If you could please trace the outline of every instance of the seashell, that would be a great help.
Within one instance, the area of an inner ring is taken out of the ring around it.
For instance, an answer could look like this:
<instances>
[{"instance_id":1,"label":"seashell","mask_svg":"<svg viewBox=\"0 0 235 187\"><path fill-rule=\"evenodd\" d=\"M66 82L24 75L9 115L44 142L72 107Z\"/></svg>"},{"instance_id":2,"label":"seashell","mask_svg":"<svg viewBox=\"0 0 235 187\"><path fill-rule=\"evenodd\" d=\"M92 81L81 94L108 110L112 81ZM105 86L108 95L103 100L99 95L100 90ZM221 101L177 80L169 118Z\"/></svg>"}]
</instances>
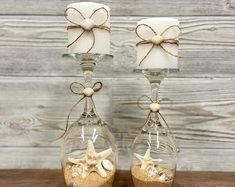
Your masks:
<instances>
[{"instance_id":1,"label":"seashell","mask_svg":"<svg viewBox=\"0 0 235 187\"><path fill-rule=\"evenodd\" d=\"M151 103L149 107L152 112L156 112L160 110L160 104L156 103Z\"/></svg>"},{"instance_id":2,"label":"seashell","mask_svg":"<svg viewBox=\"0 0 235 187\"><path fill-rule=\"evenodd\" d=\"M110 148L98 153L95 150L92 140L88 140L86 155L83 158L73 159L70 158L70 162L77 165L76 167L79 166L79 171L74 173L78 173L82 173L80 174L82 178L86 178L90 173L94 171L95 172L99 174L100 176L104 178L107 177L107 174L102 165L102 161L106 159L112 152L112 149ZM81 172L80 171L81 168Z\"/></svg>"},{"instance_id":3,"label":"seashell","mask_svg":"<svg viewBox=\"0 0 235 187\"><path fill-rule=\"evenodd\" d=\"M109 171L112 171L113 170L113 166L112 162L106 159L102 161L102 164L103 168Z\"/></svg>"},{"instance_id":4,"label":"seashell","mask_svg":"<svg viewBox=\"0 0 235 187\"><path fill-rule=\"evenodd\" d=\"M76 183L74 181L71 185L71 187L78 187Z\"/></svg>"},{"instance_id":5,"label":"seashell","mask_svg":"<svg viewBox=\"0 0 235 187\"><path fill-rule=\"evenodd\" d=\"M75 173L81 174L82 172L82 168L78 165L73 165L72 168L72 172L77 172Z\"/></svg>"},{"instance_id":6,"label":"seashell","mask_svg":"<svg viewBox=\"0 0 235 187\"><path fill-rule=\"evenodd\" d=\"M153 36L151 40L153 44L158 45L160 44L165 40L163 36L156 34L158 35Z\"/></svg>"},{"instance_id":7,"label":"seashell","mask_svg":"<svg viewBox=\"0 0 235 187\"><path fill-rule=\"evenodd\" d=\"M79 173L75 172L72 172L71 177L73 178L77 178L75 177L79 176Z\"/></svg>"},{"instance_id":8,"label":"seashell","mask_svg":"<svg viewBox=\"0 0 235 187\"><path fill-rule=\"evenodd\" d=\"M161 171L158 171L159 176L163 175L164 174L163 171L159 170Z\"/></svg>"},{"instance_id":9,"label":"seashell","mask_svg":"<svg viewBox=\"0 0 235 187\"><path fill-rule=\"evenodd\" d=\"M91 19L87 18L83 20L82 20L80 24L80 25L84 30L89 31L95 26L95 22Z\"/></svg>"},{"instance_id":10,"label":"seashell","mask_svg":"<svg viewBox=\"0 0 235 187\"><path fill-rule=\"evenodd\" d=\"M173 176L166 176L166 179L164 180L168 181L173 180Z\"/></svg>"},{"instance_id":11,"label":"seashell","mask_svg":"<svg viewBox=\"0 0 235 187\"><path fill-rule=\"evenodd\" d=\"M83 94L88 97L91 97L93 95L94 91L92 88L87 87L87 89L86 87L83 91Z\"/></svg>"},{"instance_id":12,"label":"seashell","mask_svg":"<svg viewBox=\"0 0 235 187\"><path fill-rule=\"evenodd\" d=\"M134 154L137 158L138 159L141 161L141 169L145 170L149 167L147 166L154 166L154 164L158 164L158 163L162 162L162 159L153 159L150 155L150 148L148 148L144 156L138 155L140 154L134 153Z\"/></svg>"},{"instance_id":13,"label":"seashell","mask_svg":"<svg viewBox=\"0 0 235 187\"><path fill-rule=\"evenodd\" d=\"M165 182L166 180L166 176L167 175L163 174L159 177L159 179L161 182Z\"/></svg>"},{"instance_id":14,"label":"seashell","mask_svg":"<svg viewBox=\"0 0 235 187\"><path fill-rule=\"evenodd\" d=\"M155 177L158 173L157 169L153 166L148 166L146 169L147 172L149 177Z\"/></svg>"}]
</instances>

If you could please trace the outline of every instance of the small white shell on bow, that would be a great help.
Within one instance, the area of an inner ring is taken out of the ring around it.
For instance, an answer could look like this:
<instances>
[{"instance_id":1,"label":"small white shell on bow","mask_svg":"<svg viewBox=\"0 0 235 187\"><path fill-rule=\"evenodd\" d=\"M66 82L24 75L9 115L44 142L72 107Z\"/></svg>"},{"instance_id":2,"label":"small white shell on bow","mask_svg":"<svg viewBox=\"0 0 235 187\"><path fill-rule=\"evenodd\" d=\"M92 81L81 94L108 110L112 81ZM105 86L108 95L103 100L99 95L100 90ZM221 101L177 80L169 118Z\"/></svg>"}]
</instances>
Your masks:
<instances>
[{"instance_id":1,"label":"small white shell on bow","mask_svg":"<svg viewBox=\"0 0 235 187\"><path fill-rule=\"evenodd\" d=\"M146 130L146 128L151 118L151 114L154 113L158 113L160 118L162 119L166 126L166 128L169 134L172 138L176 146L176 149L179 153L179 149L180 150L175 138L173 135L173 134L170 129L166 121L160 112L160 103L159 105L160 100L152 100L149 96L145 95L141 96L138 100L137 103L140 109L147 110L149 110L149 112L146 120L145 121L142 129L145 130ZM143 101L146 100L151 101L146 104L149 106L142 105Z\"/></svg>"},{"instance_id":2,"label":"small white shell on bow","mask_svg":"<svg viewBox=\"0 0 235 187\"><path fill-rule=\"evenodd\" d=\"M144 110L148 110L149 112L146 120L143 127L145 127L148 123L150 119L152 113L157 113L161 116L164 121L165 122L164 118L162 116L159 111L160 110L160 106L159 101L160 100L154 101L149 97L150 96L145 95L141 96L138 100L137 103L140 109ZM148 102L149 101L147 104L147 106L142 104L145 99L146 101L146 98Z\"/></svg>"},{"instance_id":3,"label":"small white shell on bow","mask_svg":"<svg viewBox=\"0 0 235 187\"><path fill-rule=\"evenodd\" d=\"M147 45L145 44L151 45L151 47L144 57L140 60L139 65L144 61L153 49L155 47L159 47L169 55L176 57L180 57L179 56L172 53L166 49L164 49L166 48L162 45L165 44L179 45L178 36L177 36L173 38L167 38L164 34L171 29L176 28L180 31L180 27L177 25L172 25L168 27L162 32L159 34L150 26L146 24L140 24L135 28L136 35L142 40L136 44L136 46L143 45ZM144 27L147 29L149 29L152 34L153 35L149 35L148 38L146 38L139 33L139 29L140 27Z\"/></svg>"},{"instance_id":4,"label":"small white shell on bow","mask_svg":"<svg viewBox=\"0 0 235 187\"><path fill-rule=\"evenodd\" d=\"M95 10L94 11L90 16L86 18L79 10L73 7L68 7L65 11L64 15L68 22L72 23L73 25L68 26L67 29L67 30L71 29L75 29L79 28L83 30L79 36L72 42L69 45L68 43L67 49L80 39L85 32L91 33L93 38L93 41L91 46L87 51L86 53L89 53L92 48L94 47L95 43L95 35L93 29L101 29L110 32L110 28L104 25L107 21L109 17L109 13L108 10L103 7L101 7ZM93 16L100 11L105 11L106 17L101 23L95 23ZM74 11L79 14L76 16L82 18L82 21L78 23L69 19L68 17L69 11Z\"/></svg>"},{"instance_id":5,"label":"small white shell on bow","mask_svg":"<svg viewBox=\"0 0 235 187\"><path fill-rule=\"evenodd\" d=\"M62 138L66 133L68 129L69 125L69 122L70 116L73 111L76 107L82 100L86 98L90 98L94 112L95 113L96 113L96 109L95 104L92 97L93 96L95 92L97 92L102 88L103 84L100 82L98 82L94 83L92 87L86 87L82 84L78 82L74 82L70 84L70 88L71 92L77 95L81 96L81 98L74 104L70 110L70 111L67 117L65 130L64 132L58 139Z\"/></svg>"}]
</instances>

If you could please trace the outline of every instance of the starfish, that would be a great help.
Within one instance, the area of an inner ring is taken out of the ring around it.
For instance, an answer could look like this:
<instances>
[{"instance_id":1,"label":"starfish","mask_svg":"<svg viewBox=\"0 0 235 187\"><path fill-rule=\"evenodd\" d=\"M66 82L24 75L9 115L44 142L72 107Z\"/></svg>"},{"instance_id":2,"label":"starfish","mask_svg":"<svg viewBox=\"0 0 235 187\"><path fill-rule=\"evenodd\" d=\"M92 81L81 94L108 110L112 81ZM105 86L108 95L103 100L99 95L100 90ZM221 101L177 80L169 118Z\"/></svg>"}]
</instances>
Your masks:
<instances>
[{"instance_id":1,"label":"starfish","mask_svg":"<svg viewBox=\"0 0 235 187\"><path fill-rule=\"evenodd\" d=\"M141 162L141 169L146 170L148 166L154 166L155 163L159 163L162 162L162 159L153 159L150 155L150 148L148 148L144 156L142 156L138 154L134 153L134 154Z\"/></svg>"},{"instance_id":2,"label":"starfish","mask_svg":"<svg viewBox=\"0 0 235 187\"><path fill-rule=\"evenodd\" d=\"M92 171L97 172L102 178L107 177L106 171L104 169L102 165L102 161L106 159L112 152L112 150L111 148L103 151L99 153L96 153L93 143L91 140L88 140L87 150L85 156L82 158L78 159L72 158L68 158L69 162L74 163L72 164L80 165L82 168L82 178L84 178L88 176Z\"/></svg>"}]
</instances>

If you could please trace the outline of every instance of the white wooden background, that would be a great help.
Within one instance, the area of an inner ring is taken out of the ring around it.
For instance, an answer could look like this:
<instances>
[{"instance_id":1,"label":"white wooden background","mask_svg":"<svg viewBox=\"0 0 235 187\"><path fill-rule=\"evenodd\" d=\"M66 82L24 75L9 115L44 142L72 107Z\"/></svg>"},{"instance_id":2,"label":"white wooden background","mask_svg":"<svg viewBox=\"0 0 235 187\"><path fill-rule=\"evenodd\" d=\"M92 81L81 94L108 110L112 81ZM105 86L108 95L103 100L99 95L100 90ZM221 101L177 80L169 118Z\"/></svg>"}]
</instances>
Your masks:
<instances>
[{"instance_id":1,"label":"white wooden background","mask_svg":"<svg viewBox=\"0 0 235 187\"><path fill-rule=\"evenodd\" d=\"M143 76L132 73L135 66L135 39L134 28L138 20L152 16L165 16L179 18L183 31L181 38L181 45L180 52L183 57L180 61L181 72L172 74L162 83L161 96L164 100L162 112L167 120L176 136L181 148L181 152L179 156L178 169L183 170L212 170L235 171L235 30L235 0L157 0L122 0L116 1L102 0L98 2L110 5L112 12L112 51L115 57L113 62L99 64L96 71L96 79L102 81L105 86L95 97L98 109L102 117L109 122L109 126L115 137L120 151L119 169L129 169L128 163L122 162L127 156L129 145L144 122L146 111L140 111L136 104L137 98L143 94L149 93L149 85ZM42 0L38 1L28 0L9 0L1 2L0 9L0 163L0 168L59 168L59 150L60 142L49 142L48 140L58 136L62 131L67 113L71 105L77 100L69 91L68 86L72 81L81 80L81 72L78 65L60 57L66 50L66 22L62 15L66 5L77 1L65 0Z\"/></svg>"}]
</instances>

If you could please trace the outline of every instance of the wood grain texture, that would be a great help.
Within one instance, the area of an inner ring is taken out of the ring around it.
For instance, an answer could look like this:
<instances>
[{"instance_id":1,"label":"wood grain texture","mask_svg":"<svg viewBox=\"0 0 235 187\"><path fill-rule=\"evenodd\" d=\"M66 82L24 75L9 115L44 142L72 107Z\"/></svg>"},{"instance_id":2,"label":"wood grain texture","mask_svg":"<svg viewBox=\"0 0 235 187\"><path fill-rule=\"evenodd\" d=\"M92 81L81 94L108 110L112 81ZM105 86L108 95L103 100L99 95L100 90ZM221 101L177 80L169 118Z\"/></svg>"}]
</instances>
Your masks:
<instances>
[{"instance_id":1,"label":"wood grain texture","mask_svg":"<svg viewBox=\"0 0 235 187\"><path fill-rule=\"evenodd\" d=\"M172 78L164 80L161 88L162 106L162 112L170 125L177 138L182 150L179 156L178 166L180 170L212 170L235 171L235 165L231 164L235 158L235 125L234 121L235 89L235 78L200 79L187 78ZM0 127L0 135L1 163L0 168L59 168L59 150L60 142L53 142L49 141L59 136L63 130L67 113L70 107L76 101L76 97L69 93L68 87L70 82L78 79L75 78L42 77L33 79L32 77L18 78L10 77L0 78L0 100L1 104L0 113L1 118ZM130 145L143 123L148 111L142 111L136 106L136 101L140 95L149 93L149 85L145 78L128 78L110 79L99 79L104 83L104 87L95 97L95 101L99 112L104 119L109 122L109 127L115 137L119 150L119 168L124 169L129 169L129 163L127 161ZM226 160L221 164L221 158L226 154ZM72 120L74 120L76 115L74 114ZM113 117L110 115L113 110ZM110 99L111 94L113 99Z\"/></svg>"},{"instance_id":2,"label":"wood grain texture","mask_svg":"<svg viewBox=\"0 0 235 187\"><path fill-rule=\"evenodd\" d=\"M176 179L174 183L173 187L193 187L197 186L204 187L233 187L234 185L235 180L234 179L234 172L229 173L219 172L177 172L176 175Z\"/></svg>"},{"instance_id":3,"label":"wood grain texture","mask_svg":"<svg viewBox=\"0 0 235 187\"><path fill-rule=\"evenodd\" d=\"M70 109L78 100L78 96L71 93L69 89L70 83L83 80L76 78L34 78L36 79L28 78L1 78L0 85L1 90L0 97L1 106L0 108L1 124L0 128L1 130L0 134L4 136L1 140L1 146L50 146L52 143L46 141L54 139L60 134L62 134L64 127L65 129L66 118ZM111 113L112 109L110 97L112 91L110 85L112 81L109 79L99 79L104 85L101 91L95 94L94 99L100 114L107 122L111 123ZM69 121L75 121L82 111L83 103L74 110ZM16 138L16 141L12 141L12 137Z\"/></svg>"},{"instance_id":4,"label":"wood grain texture","mask_svg":"<svg viewBox=\"0 0 235 187\"><path fill-rule=\"evenodd\" d=\"M0 166L1 169L16 169L23 168L30 169L34 168L45 169L59 169L61 168L60 159L60 148L58 147L47 146L43 147L31 147L27 146L23 147L16 146L12 146L10 147L0 147L1 155L1 161L2 159ZM28 141L33 141L30 139L28 139ZM17 141L17 137L16 136L15 140Z\"/></svg>"},{"instance_id":5,"label":"wood grain texture","mask_svg":"<svg viewBox=\"0 0 235 187\"><path fill-rule=\"evenodd\" d=\"M170 74L168 79L164 80L161 88L162 106L162 112L176 136L181 149L179 156L178 166L179 170L192 170L235 171L235 117L235 16L235 0L199 0L195 2L191 0L158 0L156 4L155 0L122 0L118 1L102 0L98 2L110 5L112 12L111 22L112 28L111 50L115 58L112 62L106 61L99 64L95 72L95 80L101 80L105 86L94 98L99 112L103 119L108 122L110 129L114 135L119 149L119 168L128 170L130 161L127 160L130 145L136 135L143 124L147 111L142 111L137 107L136 102L140 95L149 93L149 85L141 74L132 73L135 66L135 36L134 29L138 20L148 17L157 16L178 17L182 27L180 53L183 57L180 61L180 72ZM48 141L59 136L63 132L66 116L70 108L78 99L67 90L71 81L82 80L79 66L70 59L62 59L61 55L66 52L67 35L66 30L66 22L62 15L66 5L75 1L67 0L57 0L36 2L32 0L10 0L0 5L0 142L0 168L60 168L59 157L59 147L61 142ZM223 181L220 180L222 173L179 173L180 177L175 183L175 187L205 186L210 187L234 187L234 175L223 176ZM27 176L40 186L63 186L62 177L57 181L58 172L46 174L45 172L30 171ZM14 173L0 172L0 186L6 186L15 187L20 185L25 187L30 182L20 177L23 172L19 170ZM119 180L116 186L130 186L130 179L125 172L117 176ZM76 116L81 112L81 107L73 115L71 120L75 120ZM13 176L17 179L9 183L8 179ZM38 178L44 179L38 182Z\"/></svg>"},{"instance_id":6,"label":"wood grain texture","mask_svg":"<svg viewBox=\"0 0 235 187\"><path fill-rule=\"evenodd\" d=\"M0 20L0 53L1 57L0 72L0 76L77 76L79 67L70 60L61 59L61 55L66 51L67 34L66 33L66 23L63 17L47 16L42 17L34 16L10 16L2 16ZM235 57L235 17L180 17L182 28L180 55L184 57L180 61L180 72L170 74L170 77L235 77L235 65L234 61ZM112 52L114 55L114 62L102 62L97 66L96 75L101 77L105 75L105 77L136 77L132 70L136 67L135 60L135 35L134 30L136 23L142 17L114 17L112 21Z\"/></svg>"},{"instance_id":7,"label":"wood grain texture","mask_svg":"<svg viewBox=\"0 0 235 187\"><path fill-rule=\"evenodd\" d=\"M229 143L234 144L235 142L234 136L235 131L234 116L235 93L234 80L230 78L226 79L192 79L176 78L174 79L165 79L162 83L160 91L160 97L162 100L162 112L165 117L180 141L185 143L186 147L193 147L192 142L201 142L202 146L206 148L218 147L219 143L223 147L233 148ZM141 95L145 94L150 95L150 87L146 79L140 79L120 78L116 80L113 89L113 99L114 123L120 124L118 128L121 129L122 124L124 129L128 125L131 129L124 131L129 135L136 131L137 133L139 127L143 124L148 111L143 111L138 108L136 102ZM202 143L206 141L209 145ZM216 131L220 134L221 135L216 135ZM187 141L191 142L187 145ZM223 145L225 141L227 145Z\"/></svg>"},{"instance_id":8,"label":"wood grain texture","mask_svg":"<svg viewBox=\"0 0 235 187\"><path fill-rule=\"evenodd\" d=\"M58 170L0 170L0 185L10 187L22 187L39 186L44 187L48 186L53 187L65 187L62 171ZM235 172L177 172L173 187L193 187L197 186L216 187L234 187L234 182ZM114 183L113 187L133 187L131 176L128 171L122 171L118 170L116 174Z\"/></svg>"},{"instance_id":9,"label":"wood grain texture","mask_svg":"<svg viewBox=\"0 0 235 187\"><path fill-rule=\"evenodd\" d=\"M12 146L10 147L0 147L1 155L0 161L1 159L0 169L30 169L34 168L41 169L61 169L60 160L60 148L56 146L34 147L27 146L23 147ZM184 171L235 171L235 167L233 163L235 158L235 149L220 148L222 149L195 148L182 148L180 153L178 157L177 170ZM118 169L129 170L130 164L128 152L130 150L123 150L119 145L119 152Z\"/></svg>"},{"instance_id":10,"label":"wood grain texture","mask_svg":"<svg viewBox=\"0 0 235 187\"><path fill-rule=\"evenodd\" d=\"M234 104L235 99L233 79L181 79L177 78L175 79L167 79L163 81L160 91L160 98L162 98L162 113L176 136L182 151L179 156L179 160L178 165L181 170L223 170L224 167L229 171L235 170L232 163L234 158L233 153L235 146ZM114 127L114 133L120 132L118 139L122 140L121 144L127 149L144 122L148 111L142 111L136 106L136 102L140 95L150 93L150 89L149 85L145 79L133 79L127 78L121 79L117 79L118 85L113 87L113 91L116 95L113 95ZM227 162L220 163L221 155L226 155ZM232 89L231 95L227 88ZM125 160L125 155L121 158ZM127 165L122 167L127 169ZM121 152L124 155L125 151Z\"/></svg>"},{"instance_id":11,"label":"wood grain texture","mask_svg":"<svg viewBox=\"0 0 235 187\"><path fill-rule=\"evenodd\" d=\"M156 1L152 0L121 0L117 1L107 0L92 0L92 2L96 2L105 4L111 7L111 11L112 15L124 16L134 16L138 15L147 16L179 16L185 15L189 16L196 15L235 15L235 4L234 0L208 0L206 1L202 0L198 0L196 4L193 0L182 0L178 1L170 0L159 0L156 4ZM23 0L19 1L9 0L8 3L3 3L0 8L0 14L19 14L42 15L62 15L64 11L66 6L71 3L77 2L79 1L65 0L54 0L52 1L40 0L40 4L35 3L35 1L31 0Z\"/></svg>"}]
</instances>

